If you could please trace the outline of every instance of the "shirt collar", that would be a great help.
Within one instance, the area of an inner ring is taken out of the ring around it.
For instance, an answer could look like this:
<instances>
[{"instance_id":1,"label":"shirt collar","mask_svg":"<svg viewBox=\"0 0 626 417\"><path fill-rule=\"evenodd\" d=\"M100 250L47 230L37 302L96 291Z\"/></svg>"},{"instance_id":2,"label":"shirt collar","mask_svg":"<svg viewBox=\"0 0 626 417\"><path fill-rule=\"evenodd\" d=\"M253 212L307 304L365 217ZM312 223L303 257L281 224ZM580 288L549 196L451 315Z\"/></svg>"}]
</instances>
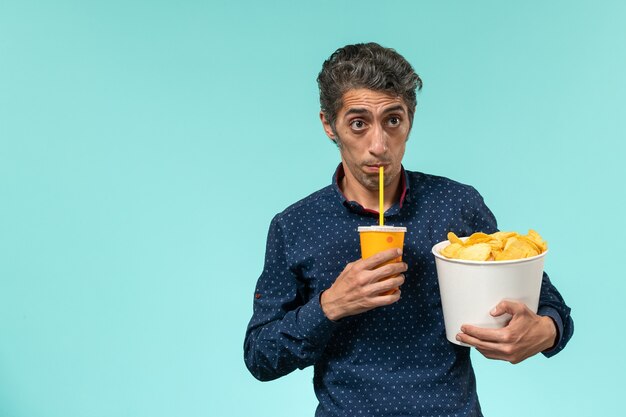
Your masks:
<instances>
[{"instance_id":1,"label":"shirt collar","mask_svg":"<svg viewBox=\"0 0 626 417\"><path fill-rule=\"evenodd\" d=\"M365 208L355 201L348 201L339 186L340 182L345 175L343 164L340 162L333 176L332 183L335 191L339 197L342 204L352 210L378 215L378 211L370 210ZM400 197L400 201L387 211L388 215L393 214L403 207L404 201L410 201L410 196L409 192L410 188L409 178L403 166L401 166L401 182L402 192ZM393 210L395 206L398 206L396 210Z\"/></svg>"}]
</instances>

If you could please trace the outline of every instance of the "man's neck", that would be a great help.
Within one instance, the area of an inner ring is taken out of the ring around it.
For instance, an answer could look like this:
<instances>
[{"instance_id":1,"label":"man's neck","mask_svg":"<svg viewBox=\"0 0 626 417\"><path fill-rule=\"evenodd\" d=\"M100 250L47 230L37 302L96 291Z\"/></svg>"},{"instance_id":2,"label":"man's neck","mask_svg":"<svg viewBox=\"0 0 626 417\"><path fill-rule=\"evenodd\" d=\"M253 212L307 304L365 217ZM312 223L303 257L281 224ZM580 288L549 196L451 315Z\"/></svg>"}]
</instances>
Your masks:
<instances>
[{"instance_id":1,"label":"man's neck","mask_svg":"<svg viewBox=\"0 0 626 417\"><path fill-rule=\"evenodd\" d=\"M379 212L379 190L370 190L365 187L354 178L346 173L338 184L347 200L357 202L366 209ZM402 175L398 175L393 182L385 187L384 194L384 211L388 210L395 203L399 200L403 190L401 188L401 179Z\"/></svg>"}]
</instances>

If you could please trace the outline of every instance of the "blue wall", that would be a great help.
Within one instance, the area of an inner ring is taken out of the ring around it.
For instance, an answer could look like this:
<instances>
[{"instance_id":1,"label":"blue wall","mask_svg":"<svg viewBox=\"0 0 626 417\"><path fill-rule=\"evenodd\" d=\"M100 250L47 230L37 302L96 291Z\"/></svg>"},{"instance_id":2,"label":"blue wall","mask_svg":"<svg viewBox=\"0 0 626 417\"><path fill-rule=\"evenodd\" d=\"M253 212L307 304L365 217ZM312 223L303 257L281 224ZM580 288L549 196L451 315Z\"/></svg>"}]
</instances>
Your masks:
<instances>
[{"instance_id":1,"label":"blue wall","mask_svg":"<svg viewBox=\"0 0 626 417\"><path fill-rule=\"evenodd\" d=\"M316 77L324 59L343 44L374 40L405 55L425 81L404 163L407 168L444 175L477 187L505 230L538 229L551 245L546 268L572 308L577 330L568 348L551 360L538 356L518 365L486 360L474 351L479 393L486 416L616 416L621 412L624 334L621 330L624 291L624 183L626 68L626 7L621 1L442 1L265 1L4 1L0 3L0 417L307 416L315 409L310 368L269 383L258 382L246 371L242 358L243 335L251 312L254 287L262 266L267 227L272 216L296 200L327 184L340 157L319 126Z\"/></svg>"}]
</instances>

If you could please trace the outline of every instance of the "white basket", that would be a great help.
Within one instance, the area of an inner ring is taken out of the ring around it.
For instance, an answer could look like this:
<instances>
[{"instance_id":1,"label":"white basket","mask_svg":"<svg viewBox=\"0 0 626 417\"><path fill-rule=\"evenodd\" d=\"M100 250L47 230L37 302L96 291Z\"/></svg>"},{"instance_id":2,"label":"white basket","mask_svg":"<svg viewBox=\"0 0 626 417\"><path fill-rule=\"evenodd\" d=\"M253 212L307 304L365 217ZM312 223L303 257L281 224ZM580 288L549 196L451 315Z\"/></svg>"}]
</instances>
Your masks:
<instances>
[{"instance_id":1,"label":"white basket","mask_svg":"<svg viewBox=\"0 0 626 417\"><path fill-rule=\"evenodd\" d=\"M460 331L461 325L468 324L488 328L500 328L505 326L512 317L507 314L497 317L490 316L490 311L502 300L513 300L522 302L536 314L538 305L546 252L533 257L507 261L470 261L446 258L439 252L449 244L447 240L437 244L432 248L437 271L447 339L451 342L462 346L468 346L456 340L456 336Z\"/></svg>"}]
</instances>

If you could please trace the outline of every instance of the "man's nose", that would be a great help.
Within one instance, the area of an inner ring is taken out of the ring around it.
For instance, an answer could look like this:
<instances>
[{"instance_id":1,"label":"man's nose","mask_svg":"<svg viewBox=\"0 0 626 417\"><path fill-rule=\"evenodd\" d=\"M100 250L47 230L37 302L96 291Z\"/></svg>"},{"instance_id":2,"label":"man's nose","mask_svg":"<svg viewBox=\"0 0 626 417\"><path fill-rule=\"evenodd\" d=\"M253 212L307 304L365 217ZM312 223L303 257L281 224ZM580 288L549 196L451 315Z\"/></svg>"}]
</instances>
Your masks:
<instances>
[{"instance_id":1,"label":"man's nose","mask_svg":"<svg viewBox=\"0 0 626 417\"><path fill-rule=\"evenodd\" d=\"M387 138L385 133L383 129L379 126L378 128L373 130L370 144L369 151L372 155L380 155L384 154L387 150Z\"/></svg>"}]
</instances>

